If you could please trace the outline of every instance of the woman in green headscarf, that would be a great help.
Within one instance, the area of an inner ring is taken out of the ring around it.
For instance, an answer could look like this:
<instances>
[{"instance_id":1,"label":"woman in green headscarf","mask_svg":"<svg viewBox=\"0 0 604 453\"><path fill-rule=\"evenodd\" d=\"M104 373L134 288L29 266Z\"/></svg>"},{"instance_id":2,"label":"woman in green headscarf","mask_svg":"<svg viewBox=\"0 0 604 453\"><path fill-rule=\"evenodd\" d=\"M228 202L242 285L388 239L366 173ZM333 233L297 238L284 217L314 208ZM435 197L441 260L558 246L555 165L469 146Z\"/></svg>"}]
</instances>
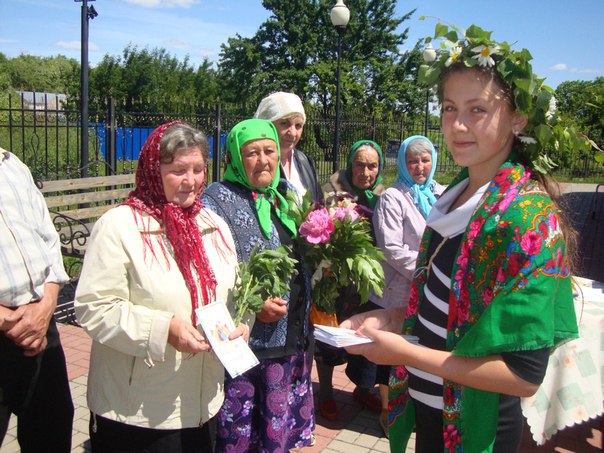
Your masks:
<instances>
[{"instance_id":1,"label":"woman in green headscarf","mask_svg":"<svg viewBox=\"0 0 604 453\"><path fill-rule=\"evenodd\" d=\"M361 205L373 210L379 196L385 189L382 183L381 172L383 168L383 157L381 147L375 142L371 140L359 140L352 145L348 158L346 169L338 171L331 176L329 182L322 186L328 202L335 197L342 199L342 192L349 194L348 196Z\"/></svg>"},{"instance_id":2,"label":"woman in green headscarf","mask_svg":"<svg viewBox=\"0 0 604 453\"><path fill-rule=\"evenodd\" d=\"M261 363L237 378L225 377L225 402L217 417L216 451L284 451L311 445L314 426L314 409L311 376L312 356L309 352L311 333L309 322L310 298L310 280L300 264L297 274L290 283L290 293L280 298L267 299L262 309L248 322L253 323L249 344ZM259 119L240 121L227 136L227 164L223 181L210 184L201 197L205 207L219 214L231 229L239 262L248 262L253 249L276 249L280 244L291 245L296 234L295 223L286 214L286 191L295 189L286 180L280 179L279 160L280 151L277 131L270 121ZM275 426L274 420L280 420L279 426Z\"/></svg>"},{"instance_id":3,"label":"woman in green headscarf","mask_svg":"<svg viewBox=\"0 0 604 453\"><path fill-rule=\"evenodd\" d=\"M348 199L362 206L360 213L370 219L380 194L385 190L380 173L383 167L382 151L379 145L371 140L359 140L352 145L348 158L346 168L333 174L330 179L323 187L327 204ZM334 398L332 380L334 366L342 364L347 359L344 350L332 348L317 342L316 357L319 385L319 396L318 413L327 419L337 419L339 411ZM378 379L377 366L361 356L349 356L346 374L357 385L352 395L362 406L377 413L381 410L381 402L371 391L377 382L381 383L388 377L386 372L384 379ZM343 320L356 313L377 308L371 301L360 307L360 297L354 285L351 284L341 290L336 305L338 319Z\"/></svg>"}]
</instances>

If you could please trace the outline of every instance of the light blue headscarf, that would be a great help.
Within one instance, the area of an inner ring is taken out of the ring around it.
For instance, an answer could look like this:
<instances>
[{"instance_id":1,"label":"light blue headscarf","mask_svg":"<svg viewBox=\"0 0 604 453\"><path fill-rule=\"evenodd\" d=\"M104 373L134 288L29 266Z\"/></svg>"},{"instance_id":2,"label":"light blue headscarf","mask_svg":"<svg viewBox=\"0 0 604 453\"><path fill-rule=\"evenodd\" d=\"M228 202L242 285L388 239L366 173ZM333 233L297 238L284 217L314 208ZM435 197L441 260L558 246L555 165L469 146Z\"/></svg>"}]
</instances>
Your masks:
<instances>
[{"instance_id":1,"label":"light blue headscarf","mask_svg":"<svg viewBox=\"0 0 604 453\"><path fill-rule=\"evenodd\" d=\"M419 135L414 135L404 140L399 149L397 162L398 164L398 176L397 180L405 183L411 188L413 195L413 202L425 219L427 218L432 206L436 201L433 191L434 187L433 177L435 172L437 160L437 156L435 148L431 141L427 137ZM429 175L424 183L420 185L415 182L408 171L406 161L406 154L409 144L417 139L424 140L429 144L431 151L433 165Z\"/></svg>"}]
</instances>

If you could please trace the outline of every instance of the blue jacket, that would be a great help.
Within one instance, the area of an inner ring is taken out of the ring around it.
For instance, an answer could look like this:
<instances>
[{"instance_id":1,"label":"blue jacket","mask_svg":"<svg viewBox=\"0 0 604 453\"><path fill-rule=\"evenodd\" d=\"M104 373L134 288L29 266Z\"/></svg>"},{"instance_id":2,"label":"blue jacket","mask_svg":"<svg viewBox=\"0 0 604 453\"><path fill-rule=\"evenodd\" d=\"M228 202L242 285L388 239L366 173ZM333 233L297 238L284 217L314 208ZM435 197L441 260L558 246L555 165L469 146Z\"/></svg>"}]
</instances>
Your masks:
<instances>
[{"instance_id":1,"label":"blue jacket","mask_svg":"<svg viewBox=\"0 0 604 453\"><path fill-rule=\"evenodd\" d=\"M278 321L270 323L264 323L256 319L250 335L249 345L259 358L274 358L292 354L307 348L311 340L309 319L310 301L310 280L301 263L300 256L295 256L299 260L298 275L292 280L291 292L282 297L289 303L286 315ZM248 189L233 183L224 181L213 183L208 186L201 196L202 202L206 208L215 212L224 219L230 228L235 243L238 262L247 262L254 247L258 245L260 251L266 248L275 249L282 244L274 216L270 240L261 233L251 193ZM278 189L283 193L288 188L293 189L286 180L282 180Z\"/></svg>"}]
</instances>

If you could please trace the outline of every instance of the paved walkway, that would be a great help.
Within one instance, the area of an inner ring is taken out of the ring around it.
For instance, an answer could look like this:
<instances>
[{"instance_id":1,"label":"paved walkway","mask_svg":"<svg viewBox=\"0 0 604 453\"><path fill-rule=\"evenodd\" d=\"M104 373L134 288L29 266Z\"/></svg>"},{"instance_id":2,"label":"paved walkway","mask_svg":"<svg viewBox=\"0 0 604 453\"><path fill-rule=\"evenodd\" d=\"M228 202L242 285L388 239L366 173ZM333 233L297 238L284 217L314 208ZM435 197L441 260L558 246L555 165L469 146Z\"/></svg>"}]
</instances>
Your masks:
<instances>
[{"instance_id":1,"label":"paved walkway","mask_svg":"<svg viewBox=\"0 0 604 453\"><path fill-rule=\"evenodd\" d=\"M389 452L388 440L383 436L377 420L377 415L361 409L352 397L353 385L344 374L344 365L335 368L333 381L336 399L340 409L340 418L335 421L328 421L317 415L315 435L317 440L315 446L302 449L301 453L325 452L330 453L358 453ZM604 189L600 195L595 195L595 184L566 184L561 187L567 195L568 205L571 212L571 220L580 234L583 269L578 275L604 281ZM68 364L68 371L75 411L73 430L73 452L89 452L88 431L89 412L86 403L86 386L91 340L80 328L69 325L61 325L59 329ZM603 444L604 419L600 418L562 431L542 447L536 447L526 428L520 451L524 453L569 452L584 453L601 452ZM13 416L7 435L1 448L0 453L14 453L19 451L16 435L16 422ZM314 394L318 394L317 375L313 370ZM414 452L414 440L406 451Z\"/></svg>"},{"instance_id":2,"label":"paved walkway","mask_svg":"<svg viewBox=\"0 0 604 453\"><path fill-rule=\"evenodd\" d=\"M336 399L340 410L340 418L335 421L328 421L317 415L315 432L316 446L300 449L301 453L389 453L389 443L382 433L377 420L377 415L362 409L352 398L353 385L344 374L344 365L335 368L333 381ZM59 329L68 365L68 371L75 410L73 433L72 452L85 453L90 452L88 429L89 412L86 403L86 388L89 356L91 341L81 328L68 325L60 325ZM544 446L538 448L526 432L522 445L521 452L526 453L564 452L589 453L601 452L602 440L602 418L560 432ZM4 443L0 449L0 453L18 453L19 447L16 438L16 422L13 416ZM314 395L318 394L316 374L313 370ZM414 452L414 441L412 441L406 452Z\"/></svg>"}]
</instances>

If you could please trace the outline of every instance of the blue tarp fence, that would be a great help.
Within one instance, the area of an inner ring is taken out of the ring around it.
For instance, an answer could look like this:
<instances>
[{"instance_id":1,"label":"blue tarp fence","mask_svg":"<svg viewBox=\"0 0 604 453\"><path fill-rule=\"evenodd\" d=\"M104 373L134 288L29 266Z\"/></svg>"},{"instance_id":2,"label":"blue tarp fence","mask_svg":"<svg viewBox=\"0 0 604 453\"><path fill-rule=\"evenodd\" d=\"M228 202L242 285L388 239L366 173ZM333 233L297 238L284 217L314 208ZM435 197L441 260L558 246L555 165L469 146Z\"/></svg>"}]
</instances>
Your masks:
<instances>
[{"instance_id":1,"label":"blue tarp fence","mask_svg":"<svg viewBox=\"0 0 604 453\"><path fill-rule=\"evenodd\" d=\"M137 160L141 149L145 141L155 128L133 127L118 127L116 130L116 160ZM100 147L100 152L105 159L107 159L106 153L107 151L107 130L105 123L97 123L89 125L96 129ZM210 151L209 158L213 158L214 140L214 136L207 136L210 147ZM220 139L220 149L224 149L227 133L222 133Z\"/></svg>"}]
</instances>

